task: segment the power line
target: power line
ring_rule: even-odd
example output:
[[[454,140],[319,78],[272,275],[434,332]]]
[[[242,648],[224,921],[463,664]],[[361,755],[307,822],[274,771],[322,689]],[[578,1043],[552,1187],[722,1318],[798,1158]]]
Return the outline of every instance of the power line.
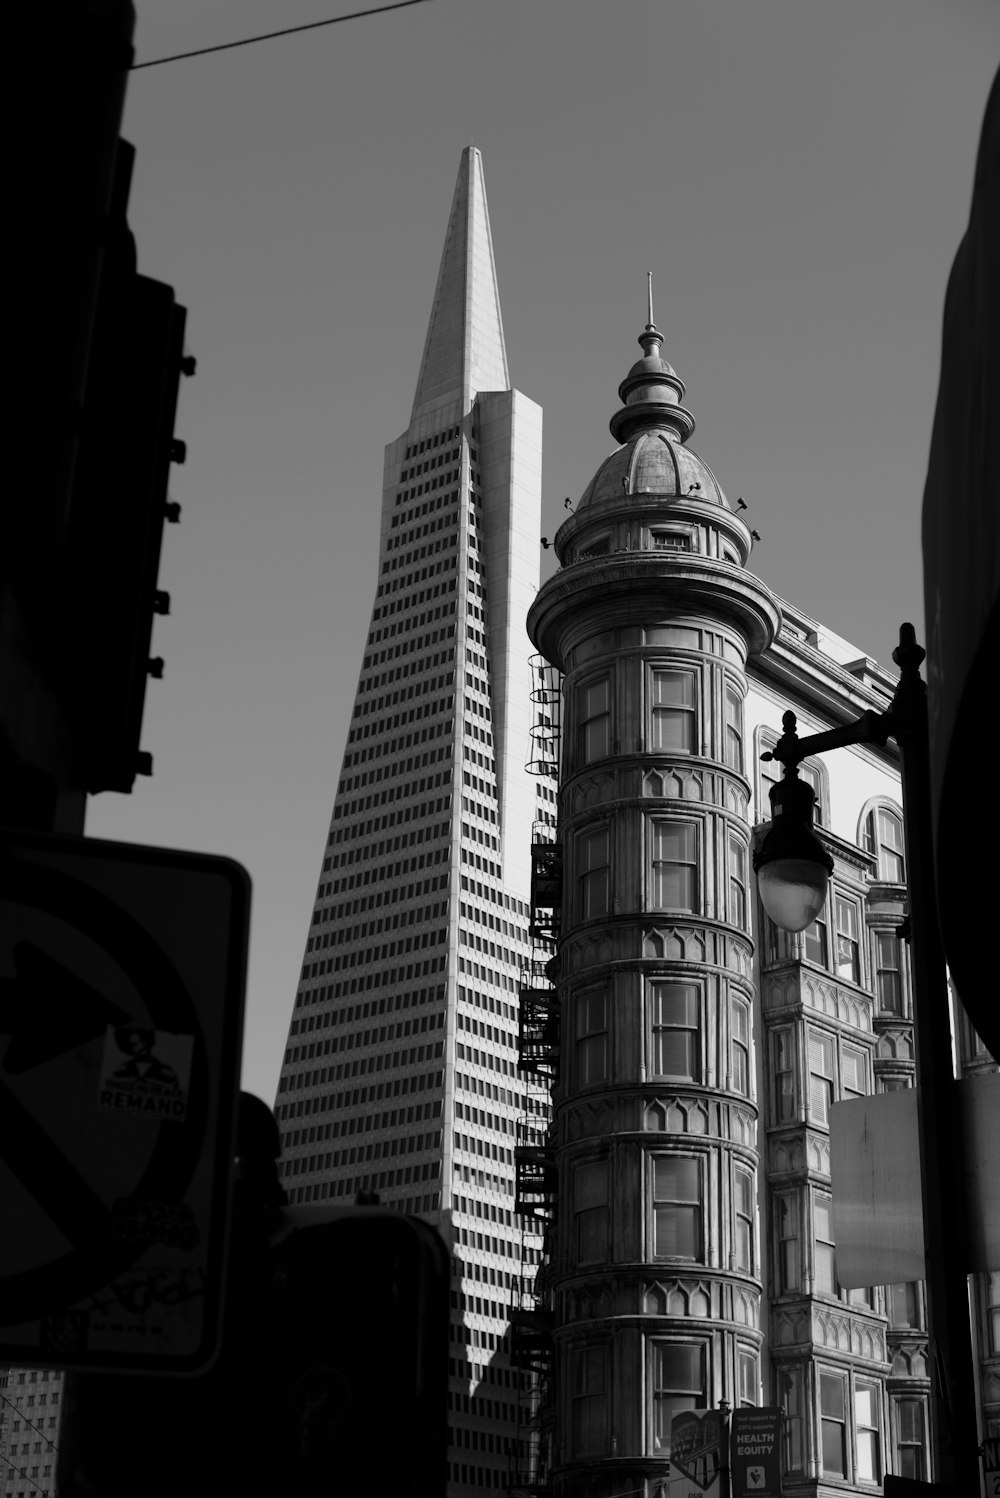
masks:
[[[342,22],[395,10],[427,2],[424,0],[396,0],[390,4],[288,28],[239,40],[132,64],[130,71],[141,69],[241,47],[255,43],[328,26]]]
[[[36,1430],[51,1447],[53,1451],[58,1452],[58,1448],[45,1433],[44,1431],[25,1415],[21,1407],[0,1391],[0,1398],[13,1409],[22,1417],[27,1425]]]
[[[7,1463],[13,1470],[16,1473],[31,1485],[33,1492],[39,1494],[39,1498],[42,1498],[42,1490],[36,1486],[25,1470],[19,1467],[4,1454],[0,1452],[0,1459]]]

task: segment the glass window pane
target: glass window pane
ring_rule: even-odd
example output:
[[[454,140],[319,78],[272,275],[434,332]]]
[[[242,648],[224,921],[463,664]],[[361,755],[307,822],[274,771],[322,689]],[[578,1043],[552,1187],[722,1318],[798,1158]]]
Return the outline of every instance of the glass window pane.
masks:
[[[672,1199],[697,1200],[699,1187],[699,1173],[697,1160],[685,1157],[660,1157],[655,1160],[654,1171],[655,1192],[658,1199]]]
[[[828,967],[828,956],[826,926],[824,922],[816,920],[804,932],[804,947],[806,960],[823,967]]]

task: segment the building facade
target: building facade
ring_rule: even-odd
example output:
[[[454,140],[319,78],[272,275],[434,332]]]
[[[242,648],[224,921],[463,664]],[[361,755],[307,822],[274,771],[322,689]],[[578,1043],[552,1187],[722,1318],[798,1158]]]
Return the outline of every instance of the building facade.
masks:
[[[449,1398],[449,1495],[474,1495],[505,1488],[518,1424],[520,1378],[509,1358],[508,1309],[541,1254],[536,1225],[515,1213],[514,1150],[530,1099],[517,1065],[518,988],[530,951],[528,915],[532,826],[554,815],[554,790],[524,773],[531,740],[533,683],[523,622],[538,585],[542,412],[509,382],[480,153],[469,147],[462,156],[409,427],[386,448],[377,591],[276,1099],[283,1144],[283,1181],[293,1202],[350,1203],[360,1191],[439,1225],[454,1257]]]
[[[0,1369],[0,1495],[4,1498],[57,1498],[56,1475],[64,1375],[61,1370],[12,1367]]]
[[[759,907],[752,868],[778,766],[766,760],[792,707],[803,735],[887,708],[895,682],[871,658],[773,594],[749,569],[754,535],[690,443],[695,424],[650,314],[610,428],[617,444],[554,539],[559,569],[539,588],[541,411],[509,384],[480,156],[471,147],[462,158],[409,428],[386,448],[378,583],[276,1100],[286,1189],[295,1203],[350,1203],[361,1191],[437,1224],[454,1250],[449,1373],[449,1498],[500,1491],[551,1498],[668,1498],[673,1415],[752,1404],[782,1407],[784,1492],[806,1498],[881,1492],[884,1475],[931,1476],[926,1302],[919,1283],[846,1291],[838,1283],[831,1200],[830,1109],[836,1101],[915,1083],[899,765],[894,745],[845,749],[799,767],[815,791],[818,833],[835,863],[826,906],[803,934],[778,933]],[[976,1317],[985,1435],[1000,1421],[1000,1276],[976,1283]],[[996,1065],[965,1029],[962,1055],[971,1070]]]
[[[894,747],[843,750],[800,767],[816,792],[818,832],[835,863],[826,906],[808,930],[792,937],[773,928],[756,901],[751,854],[771,811],[767,792],[780,767],[765,760],[791,707],[804,735],[888,706],[894,681],[870,659],[776,597],[747,569],[753,536],[689,441],[695,427],[651,316],[610,426],[617,444],[554,539],[560,570],[543,585],[528,617],[531,640],[563,682],[557,847],[535,852],[556,873],[540,896],[558,927],[557,960],[548,966],[548,1003],[562,1025],[551,1046],[553,1122],[524,1172],[548,1172],[553,1191],[532,1329],[551,1354],[542,1360],[535,1489],[571,1498],[668,1492],[671,1419],[680,1412],[765,1404],[784,1408],[784,1484],[787,1495],[880,1492],[885,1472],[929,1477],[928,1366],[922,1286],[901,1285],[846,1292],[837,1279],[830,1182],[830,1108],[836,1100],[914,1084],[912,1014],[904,925],[905,876],[898,762]]]

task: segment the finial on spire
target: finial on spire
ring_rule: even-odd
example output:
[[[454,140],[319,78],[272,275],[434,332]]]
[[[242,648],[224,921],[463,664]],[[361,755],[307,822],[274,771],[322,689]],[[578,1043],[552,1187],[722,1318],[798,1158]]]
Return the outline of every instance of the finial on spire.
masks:
[[[653,316],[652,287],[652,271],[647,271],[648,293],[648,309],[647,328],[651,329],[655,327]]]

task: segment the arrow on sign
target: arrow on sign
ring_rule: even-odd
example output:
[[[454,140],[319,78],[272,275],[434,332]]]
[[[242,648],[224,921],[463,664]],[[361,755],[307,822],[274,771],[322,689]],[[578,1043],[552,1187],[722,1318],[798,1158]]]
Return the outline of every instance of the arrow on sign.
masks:
[[[12,948],[16,977],[0,979],[0,1033],[11,1036],[2,1064],[5,1072],[13,1075],[31,1069],[103,1035],[108,1027],[127,1024],[132,1017],[31,942],[21,941]]]

